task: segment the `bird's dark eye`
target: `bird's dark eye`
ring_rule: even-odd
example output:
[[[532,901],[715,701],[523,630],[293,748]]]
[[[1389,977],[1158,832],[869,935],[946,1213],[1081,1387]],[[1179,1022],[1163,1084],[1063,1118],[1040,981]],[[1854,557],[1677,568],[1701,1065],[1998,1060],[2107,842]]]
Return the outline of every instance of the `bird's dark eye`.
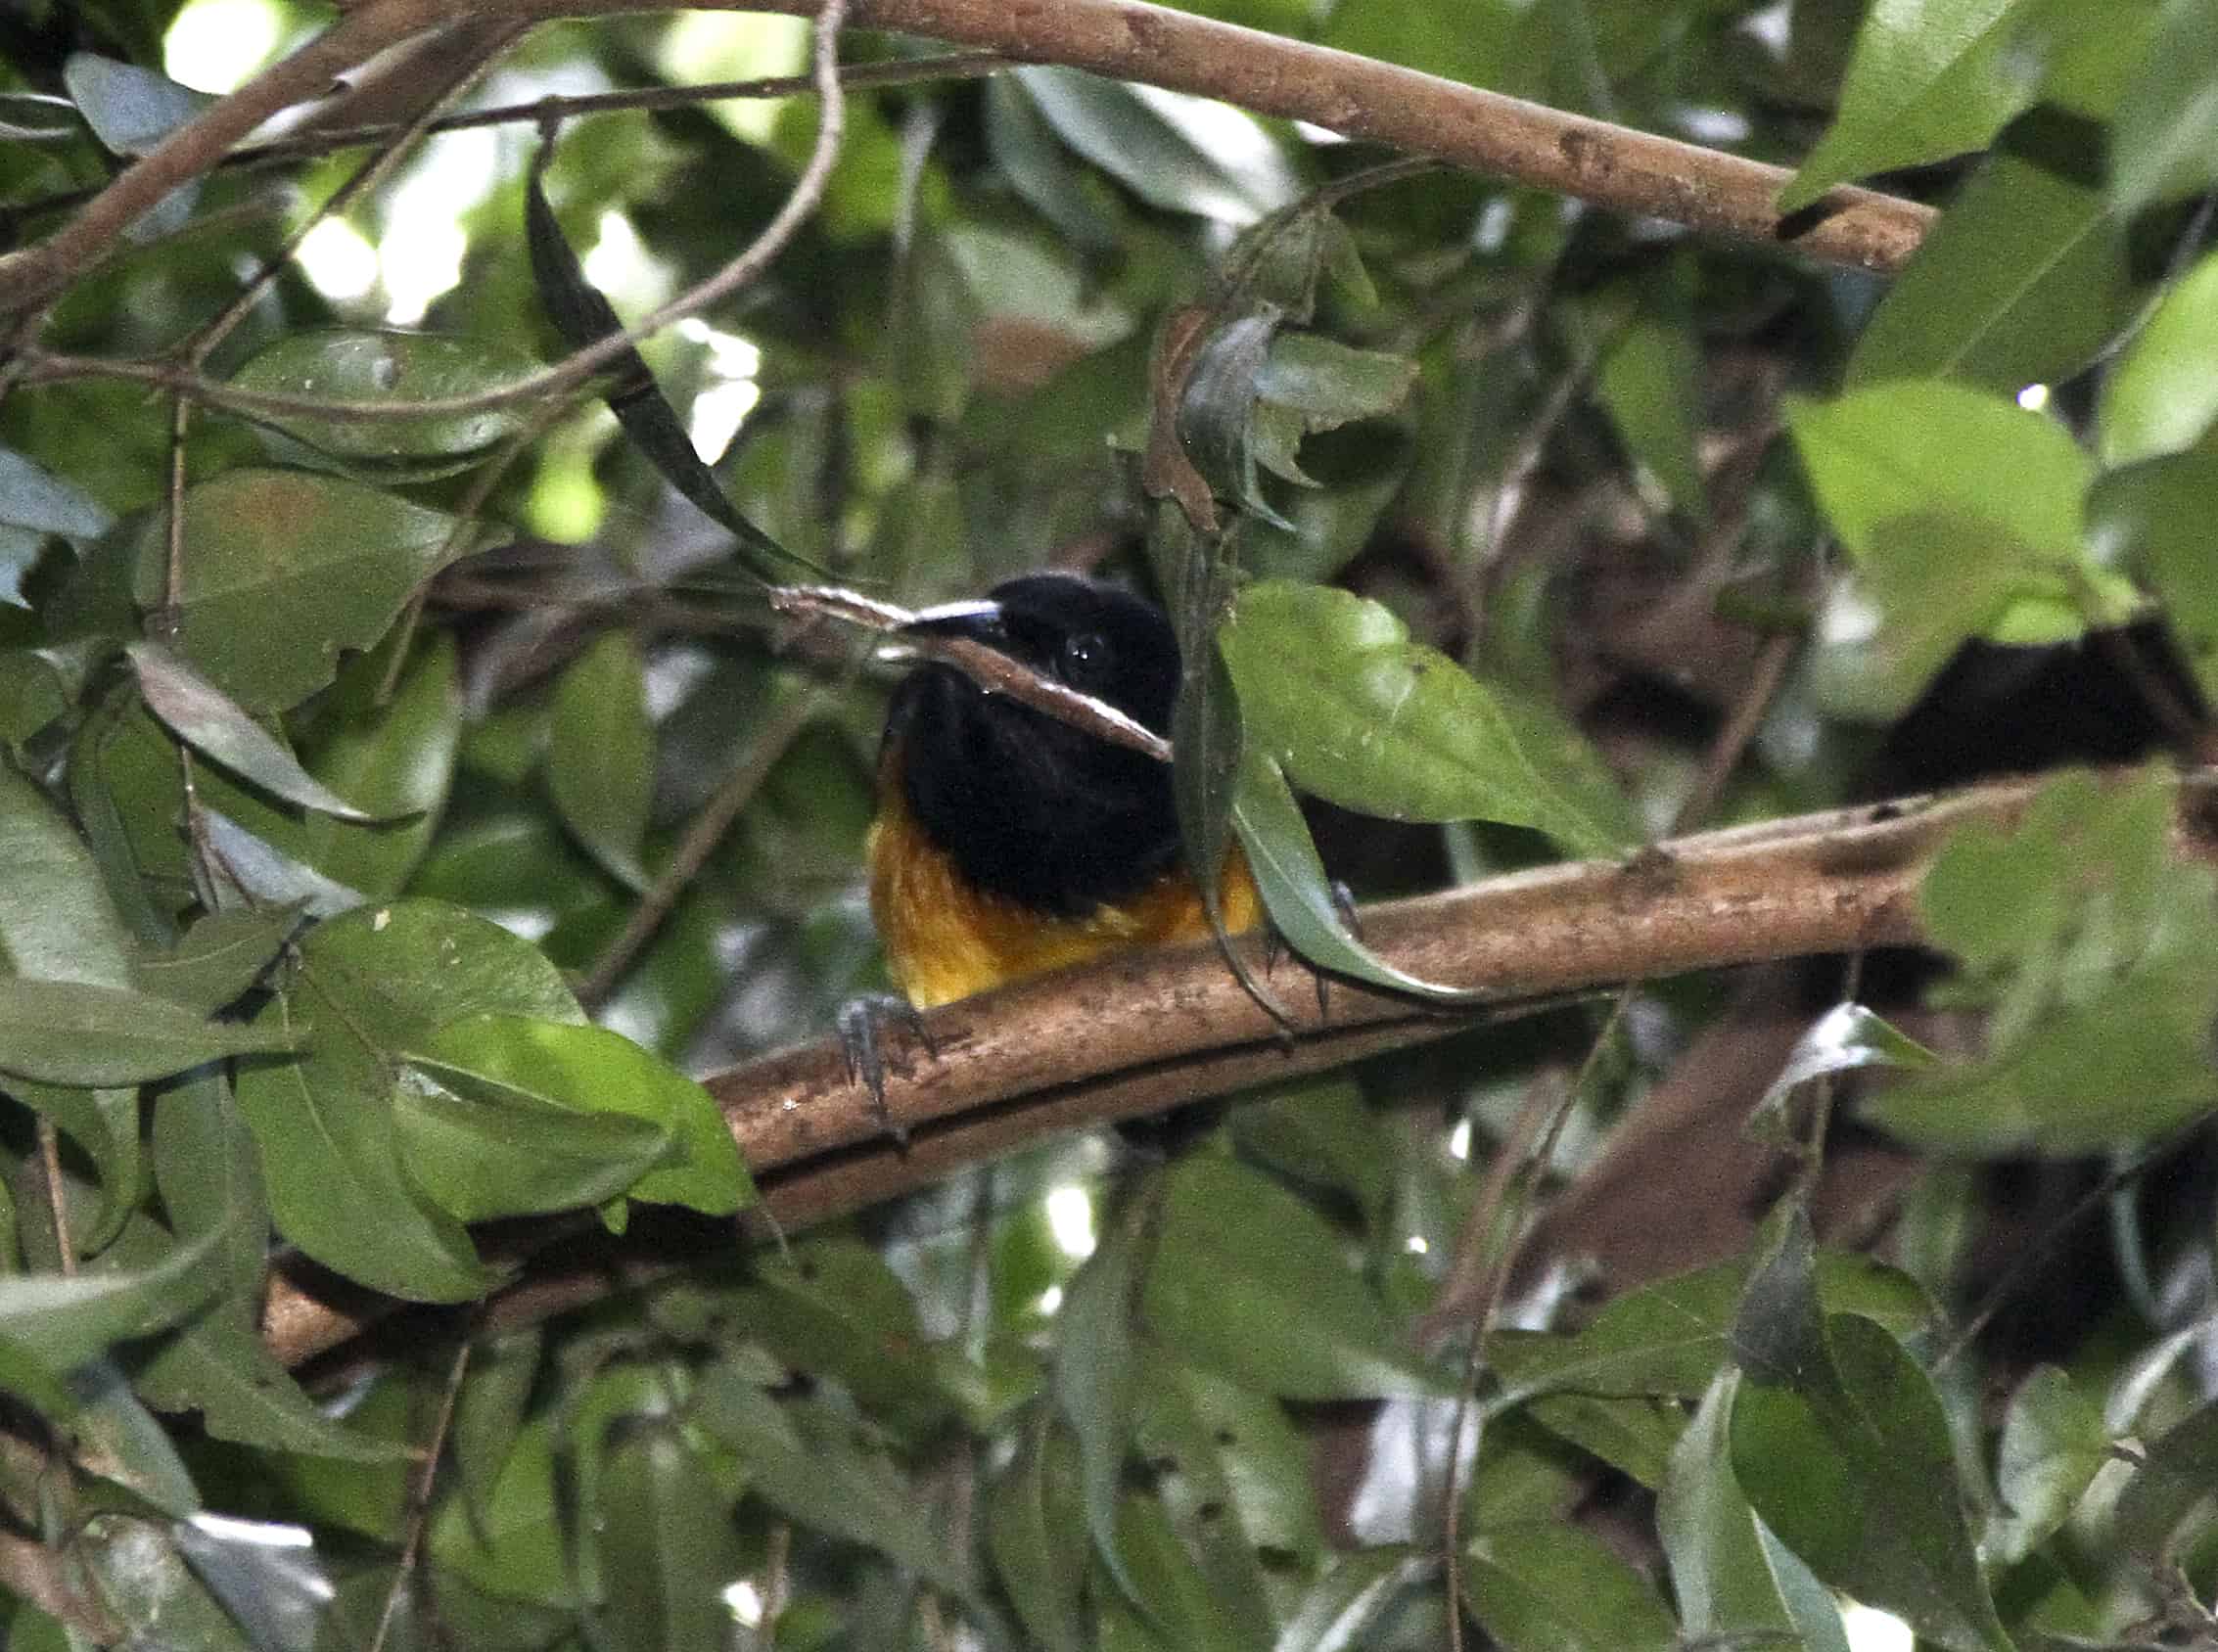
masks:
[[[1063,641],[1058,664],[1059,674],[1068,682],[1082,689],[1090,689],[1106,680],[1110,666],[1110,648],[1100,633],[1087,631],[1073,634]]]

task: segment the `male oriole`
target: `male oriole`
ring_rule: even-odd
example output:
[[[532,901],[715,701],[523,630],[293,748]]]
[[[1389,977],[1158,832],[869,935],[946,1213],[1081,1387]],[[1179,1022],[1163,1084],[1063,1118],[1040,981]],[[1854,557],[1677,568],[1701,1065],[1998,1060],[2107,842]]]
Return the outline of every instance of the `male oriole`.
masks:
[[[984,689],[949,665],[928,662],[908,673],[892,697],[878,765],[879,811],[866,843],[872,911],[895,984],[913,1006],[925,1008],[1115,949],[1208,935],[1198,889],[1183,865],[1169,766]],[[1180,662],[1173,627],[1158,607],[1113,585],[1056,573],[1011,578],[986,599],[923,612],[912,629],[971,637],[1105,703],[1168,737]],[[1262,910],[1247,865],[1235,848],[1221,877],[1222,912],[1228,931],[1252,928]]]

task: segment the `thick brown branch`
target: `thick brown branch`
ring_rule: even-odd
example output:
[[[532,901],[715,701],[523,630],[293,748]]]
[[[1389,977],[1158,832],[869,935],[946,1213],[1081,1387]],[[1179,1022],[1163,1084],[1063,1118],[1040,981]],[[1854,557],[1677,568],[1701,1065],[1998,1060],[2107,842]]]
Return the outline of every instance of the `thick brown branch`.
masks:
[[[1282,1038],[1207,943],[1122,955],[947,1006],[927,1018],[939,1054],[910,1051],[887,1075],[887,1112],[911,1137],[898,1149],[831,1039],[766,1057],[709,1081],[777,1220],[790,1227],[866,1206],[1061,1129],[1141,1114],[1345,1063],[1470,1027],[1390,996],[1336,985],[1323,1011],[1305,993],[1288,993],[1298,1025]],[[1551,867],[1364,909],[1365,939],[1395,966],[1498,999],[1497,1015],[1539,997],[1719,967],[1917,941],[1921,932],[1914,893],[1932,852],[1965,819],[2012,820],[2034,793],[2032,783],[2007,783],[1941,799],[1812,816],[1686,838],[1624,866],[1589,863]],[[364,1297],[326,1300],[283,1279],[274,1287],[263,1328],[273,1351],[292,1364],[336,1347],[390,1306]],[[2188,783],[2182,842],[2195,852],[2211,853],[2211,830],[2201,816],[2218,786],[2207,774]],[[539,1312],[609,1283],[597,1273],[529,1297]]]
[[[1915,252],[1934,214],[1924,206],[1861,188],[1838,188],[1808,211],[1783,221],[1773,205],[1791,172],[1754,161],[1560,111],[1392,65],[1132,0],[1056,0],[1052,5],[994,0],[856,0],[849,24],[921,34],[1029,62],[1057,64],[1233,103],[1257,113],[1309,122],[1470,170],[1733,239],[1789,248],[1817,260],[1882,272],[1898,270]],[[658,0],[506,0],[537,18],[660,9]],[[746,0],[737,8],[809,13],[810,0]]]
[[[0,313],[21,314],[46,303],[118,240],[123,231],[179,185],[214,169],[232,146],[276,113],[326,93],[341,73],[448,17],[453,0],[366,0],[344,15],[334,26],[168,135],[158,147],[126,167],[52,238],[0,259]]]
[[[1219,99],[1623,211],[1652,216],[1728,238],[1788,248],[1823,261],[1890,273],[1908,261],[1932,220],[1931,208],[1873,191],[1843,187],[1789,222],[1773,206],[1789,172],[1743,158],[1563,112],[1376,61],[1129,0],[1059,0],[1054,6],[1010,4],[1008,0],[857,0],[850,24],[921,34],[1029,62],[1053,63]],[[365,0],[328,31],[180,129],[121,174],[50,240],[0,260],[0,310],[21,313],[52,298],[130,223],[176,186],[214,167],[237,142],[273,113],[323,92],[337,74],[422,28],[488,13],[521,22],[664,10],[664,0]],[[815,0],[745,0],[725,8],[813,15]]]

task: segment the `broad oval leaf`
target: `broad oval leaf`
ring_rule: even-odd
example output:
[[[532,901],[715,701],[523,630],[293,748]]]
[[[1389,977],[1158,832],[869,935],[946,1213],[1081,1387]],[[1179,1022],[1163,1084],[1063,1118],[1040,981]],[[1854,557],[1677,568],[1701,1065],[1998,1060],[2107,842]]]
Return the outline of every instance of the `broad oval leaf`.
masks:
[[[1838,1608],[1809,1569],[1760,1525],[1741,1491],[1732,1468],[1728,1423],[1740,1376],[1731,1369],[1719,1372],[1675,1449],[1657,1503],[1657,1529],[1669,1565],[1686,1633],[1689,1638],[1782,1635],[1814,1652],[1851,1652]]]
[[[1574,1526],[1534,1522],[1502,1525],[1472,1537],[1459,1560],[1464,1594],[1471,1611],[1502,1652],[1668,1652],[1682,1644],[1673,1615],[1652,1585],[1596,1536]]]
[[[273,342],[244,363],[230,380],[235,389],[270,394],[378,403],[396,408],[494,390],[528,377],[535,363],[505,345],[459,338],[374,329],[335,329],[295,333]],[[339,459],[370,462],[469,461],[524,428],[524,414],[515,406],[456,415],[432,414],[419,419],[322,419],[305,415],[262,414],[258,420],[309,447]]]
[[[92,854],[58,807],[29,780],[0,764],[0,971],[119,988],[131,986],[128,939],[109,900]]]
[[[1165,1342],[1201,1363],[1266,1392],[1289,1398],[1322,1400],[1446,1393],[1450,1380],[1418,1359],[1371,1289],[1348,1266],[1340,1238],[1317,1212],[1266,1175],[1219,1155],[1193,1154],[1168,1171],[1160,1226],[1141,1297],[1147,1325]]]
[[[647,1170],[674,1156],[680,1147],[673,1133],[654,1122],[618,1113],[583,1113],[551,1102],[531,1091],[478,1078],[455,1078],[452,1089],[439,1079],[451,1077],[434,1062],[411,1063],[432,1082],[401,1083],[394,1096],[394,1120],[401,1159],[415,1184],[445,1212],[467,1222],[596,1206],[630,1189]]]
[[[1434,821],[1477,818],[1538,828],[1578,852],[1604,855],[1626,851],[1638,841],[1623,798],[1575,768],[1566,774],[1562,749],[1543,749],[1534,719],[1500,690],[1483,685],[1439,652],[1412,642],[1401,620],[1382,606],[1343,591],[1265,580],[1244,589],[1218,640],[1234,681],[1250,742],[1280,763],[1298,785],[1343,806],[1388,818]]]
[[[1789,401],[1789,425],[1820,502],[1852,556],[1867,557],[1882,525],[1910,518],[1950,517],[1990,524],[2008,533],[2027,552],[2052,563],[2076,561],[2080,557],[2082,506],[2092,473],[2091,462],[2060,424],[2003,398],[1937,379],[1875,384],[1828,402]]]
[[[1897,378],[1947,376],[2013,395],[2028,383],[2058,381],[2083,368],[2126,322],[2138,296],[2127,266],[2126,222],[2104,191],[2082,124],[2037,112],[2016,124],[1928,233],[1864,331],[1847,369],[1850,389]]]
[[[410,1041],[406,1053],[412,1064],[469,1100],[514,1112],[534,1103],[576,1115],[629,1115],[670,1134],[679,1149],[677,1163],[654,1169],[624,1185],[631,1198],[682,1205],[713,1215],[728,1215],[753,1202],[753,1191],[730,1131],[705,1088],[623,1035],[604,1029],[506,1014],[481,1014],[445,1024]],[[620,1151],[627,1163],[651,1144],[627,1135]],[[458,1126],[459,1114],[445,1108],[437,1114],[447,1134]],[[655,1142],[642,1162],[651,1164],[664,1150]],[[427,1129],[434,1114],[428,1107],[419,1112]]]
[[[367,649],[382,637],[413,590],[450,556],[472,547],[471,530],[461,521],[345,478],[243,467],[195,486],[185,496],[181,589],[168,643],[214,685],[253,712],[283,711],[333,681],[344,649]],[[167,546],[160,521],[150,521],[139,535],[134,591],[141,606],[153,612],[165,608]]]

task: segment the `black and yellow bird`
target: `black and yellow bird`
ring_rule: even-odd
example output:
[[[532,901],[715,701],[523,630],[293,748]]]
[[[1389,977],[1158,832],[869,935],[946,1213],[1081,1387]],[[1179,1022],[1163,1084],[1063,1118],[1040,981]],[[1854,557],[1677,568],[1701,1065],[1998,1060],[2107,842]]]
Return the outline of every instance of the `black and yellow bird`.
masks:
[[[878,813],[867,842],[871,906],[896,987],[919,1010],[1120,948],[1205,937],[1210,933],[1199,892],[1183,861],[1169,766],[993,692],[947,665],[927,662],[902,678],[892,699],[878,763]],[[1177,636],[1161,609],[1116,586],[1068,574],[1038,574],[1007,580],[982,600],[924,611],[913,624],[917,632],[969,637],[1101,701],[1167,738],[1180,674]],[[1234,848],[1220,882],[1223,917],[1230,932],[1252,928],[1262,909],[1247,864]]]

